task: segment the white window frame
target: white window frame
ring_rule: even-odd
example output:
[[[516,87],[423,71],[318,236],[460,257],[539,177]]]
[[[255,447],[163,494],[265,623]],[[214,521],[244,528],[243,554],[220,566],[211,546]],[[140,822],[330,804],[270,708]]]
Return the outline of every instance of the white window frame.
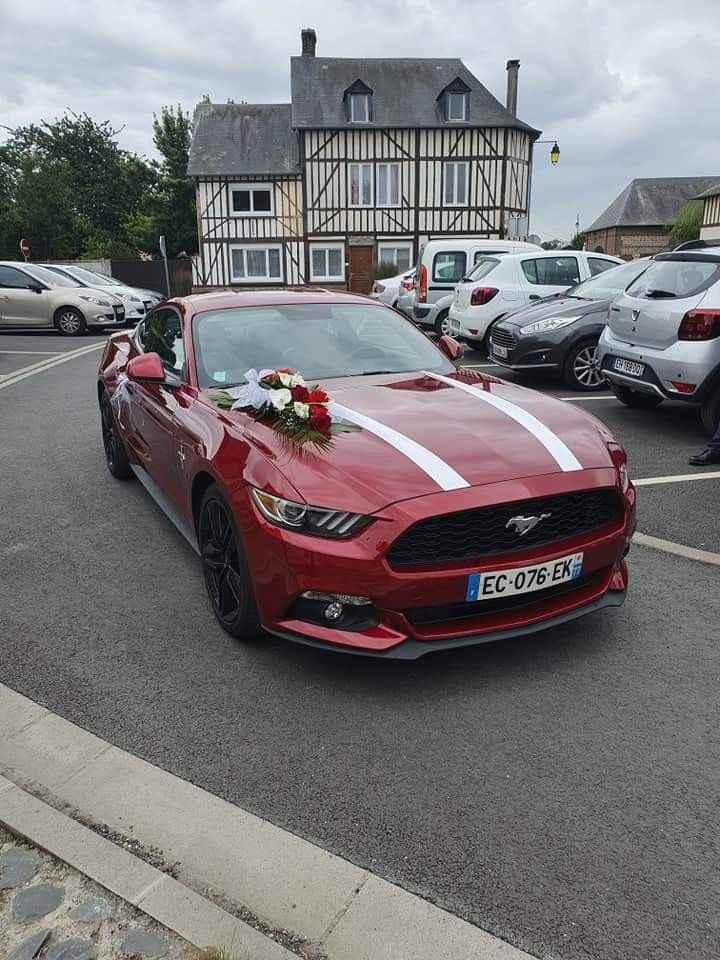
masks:
[[[246,218],[249,217],[274,217],[274,184],[271,182],[261,183],[244,183],[240,182],[230,184],[229,189],[229,212],[232,217]],[[233,193],[237,190],[245,190],[250,192],[251,202],[251,209],[248,211],[235,211],[233,208]],[[261,190],[270,194],[270,211],[254,211],[254,193]]]
[[[345,282],[345,247],[343,243],[335,243],[319,242],[309,244],[310,262],[310,275],[311,281],[340,282]],[[340,275],[330,275],[328,272],[330,250],[340,250],[342,270]],[[325,252],[325,270],[323,274],[315,274],[314,269],[313,251],[322,250]]]
[[[352,208],[372,208],[374,205],[374,166],[372,162],[353,162],[348,165],[348,181],[347,185],[348,195],[348,206]],[[362,172],[363,167],[370,169],[370,197],[367,203],[362,202],[362,185],[363,181]],[[354,203],[352,199],[352,188],[353,170],[357,167],[359,181],[358,202]]]
[[[376,204],[377,208],[397,208],[401,206],[401,163],[396,162],[380,162],[376,163],[375,180]],[[386,198],[381,198],[379,187],[380,180],[379,171],[381,167],[386,168],[387,172],[386,178],[387,192]],[[393,167],[397,168],[397,197],[394,201],[391,194],[392,175],[391,170]]]
[[[409,241],[395,241],[390,240],[386,241],[378,241],[377,246],[377,259],[378,263],[385,262],[392,262],[397,269],[397,258],[395,254],[398,249],[406,249],[408,252],[408,267],[402,271],[398,270],[398,273],[406,273],[413,269],[413,244]],[[393,256],[389,257],[382,256],[384,250],[393,251]]]
[[[354,123],[368,123],[370,120],[370,95],[365,93],[351,93],[349,96],[349,122]],[[364,116],[360,117],[356,116],[356,104],[364,103]]]
[[[447,118],[448,122],[463,122],[467,121],[468,113],[468,94],[463,92],[449,92],[446,94],[447,100]],[[462,105],[462,116],[452,116],[451,106],[454,97],[459,97]]]
[[[264,283],[275,284],[284,282],[283,261],[283,255],[282,244],[233,244],[229,246],[229,270],[232,284],[255,284]],[[265,251],[265,276],[248,276],[247,263],[247,251]],[[269,258],[268,253],[271,249],[279,252],[279,277],[269,277]],[[242,251],[245,276],[238,276],[234,274],[233,257],[233,251]]]
[[[443,165],[442,190],[442,206],[447,207],[464,207],[468,206],[469,200],[469,163],[466,161],[445,161]],[[465,168],[465,195],[463,199],[458,199],[458,187],[457,169],[461,166]],[[446,196],[446,191],[448,171],[449,166],[454,168],[453,193],[453,197],[452,201],[447,201]]]

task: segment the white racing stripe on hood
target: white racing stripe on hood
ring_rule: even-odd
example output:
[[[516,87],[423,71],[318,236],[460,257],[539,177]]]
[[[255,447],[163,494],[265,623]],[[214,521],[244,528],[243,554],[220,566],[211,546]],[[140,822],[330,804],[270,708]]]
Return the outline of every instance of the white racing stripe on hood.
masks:
[[[444,461],[426,448],[399,432],[378,421],[336,402],[330,402],[329,411],[332,417],[346,420],[359,426],[374,434],[403,454],[428,475],[441,489],[446,491],[469,487],[471,485]]]
[[[430,377],[462,390],[500,410],[524,428],[541,443],[555,460],[560,468],[566,472],[582,470],[582,466],[575,456],[565,443],[545,425],[533,415],[524,409],[508,400],[499,397],[489,392],[465,383],[437,374],[423,371],[423,375]]]

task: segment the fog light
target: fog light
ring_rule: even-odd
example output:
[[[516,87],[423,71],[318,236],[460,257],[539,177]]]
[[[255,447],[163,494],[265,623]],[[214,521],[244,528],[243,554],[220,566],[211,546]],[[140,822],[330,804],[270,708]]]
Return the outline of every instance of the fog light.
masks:
[[[337,601],[333,601],[326,606],[323,612],[324,618],[330,621],[337,621],[342,617],[344,610],[343,605]]]

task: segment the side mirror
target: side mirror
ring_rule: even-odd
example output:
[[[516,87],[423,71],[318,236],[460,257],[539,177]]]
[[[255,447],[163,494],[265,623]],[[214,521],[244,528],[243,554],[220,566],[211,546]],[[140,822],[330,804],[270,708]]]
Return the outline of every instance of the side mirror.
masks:
[[[32,281],[28,283],[27,289],[38,294],[42,293],[45,288],[39,283],[35,281]]]
[[[127,364],[126,372],[129,379],[134,381],[148,383],[164,383],[166,379],[165,370],[159,355],[151,352],[134,357]]]
[[[448,335],[442,335],[438,342],[438,346],[447,358],[453,362],[459,361],[464,355],[466,351],[466,347]]]

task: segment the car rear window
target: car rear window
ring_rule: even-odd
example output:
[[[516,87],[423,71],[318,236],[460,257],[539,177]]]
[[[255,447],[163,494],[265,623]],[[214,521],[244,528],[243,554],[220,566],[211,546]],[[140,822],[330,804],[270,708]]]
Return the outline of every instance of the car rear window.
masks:
[[[465,272],[466,266],[466,255],[464,251],[445,251],[436,254],[433,261],[433,269],[432,276],[434,282],[455,284],[461,279]]]
[[[707,261],[665,260],[663,261],[654,261],[648,268],[626,291],[629,296],[637,298],[659,299],[683,298],[695,295],[705,290],[720,277],[720,263]]]
[[[500,261],[494,258],[484,257],[483,259],[479,260],[466,279],[469,281],[474,281],[481,280],[494,270]]]

